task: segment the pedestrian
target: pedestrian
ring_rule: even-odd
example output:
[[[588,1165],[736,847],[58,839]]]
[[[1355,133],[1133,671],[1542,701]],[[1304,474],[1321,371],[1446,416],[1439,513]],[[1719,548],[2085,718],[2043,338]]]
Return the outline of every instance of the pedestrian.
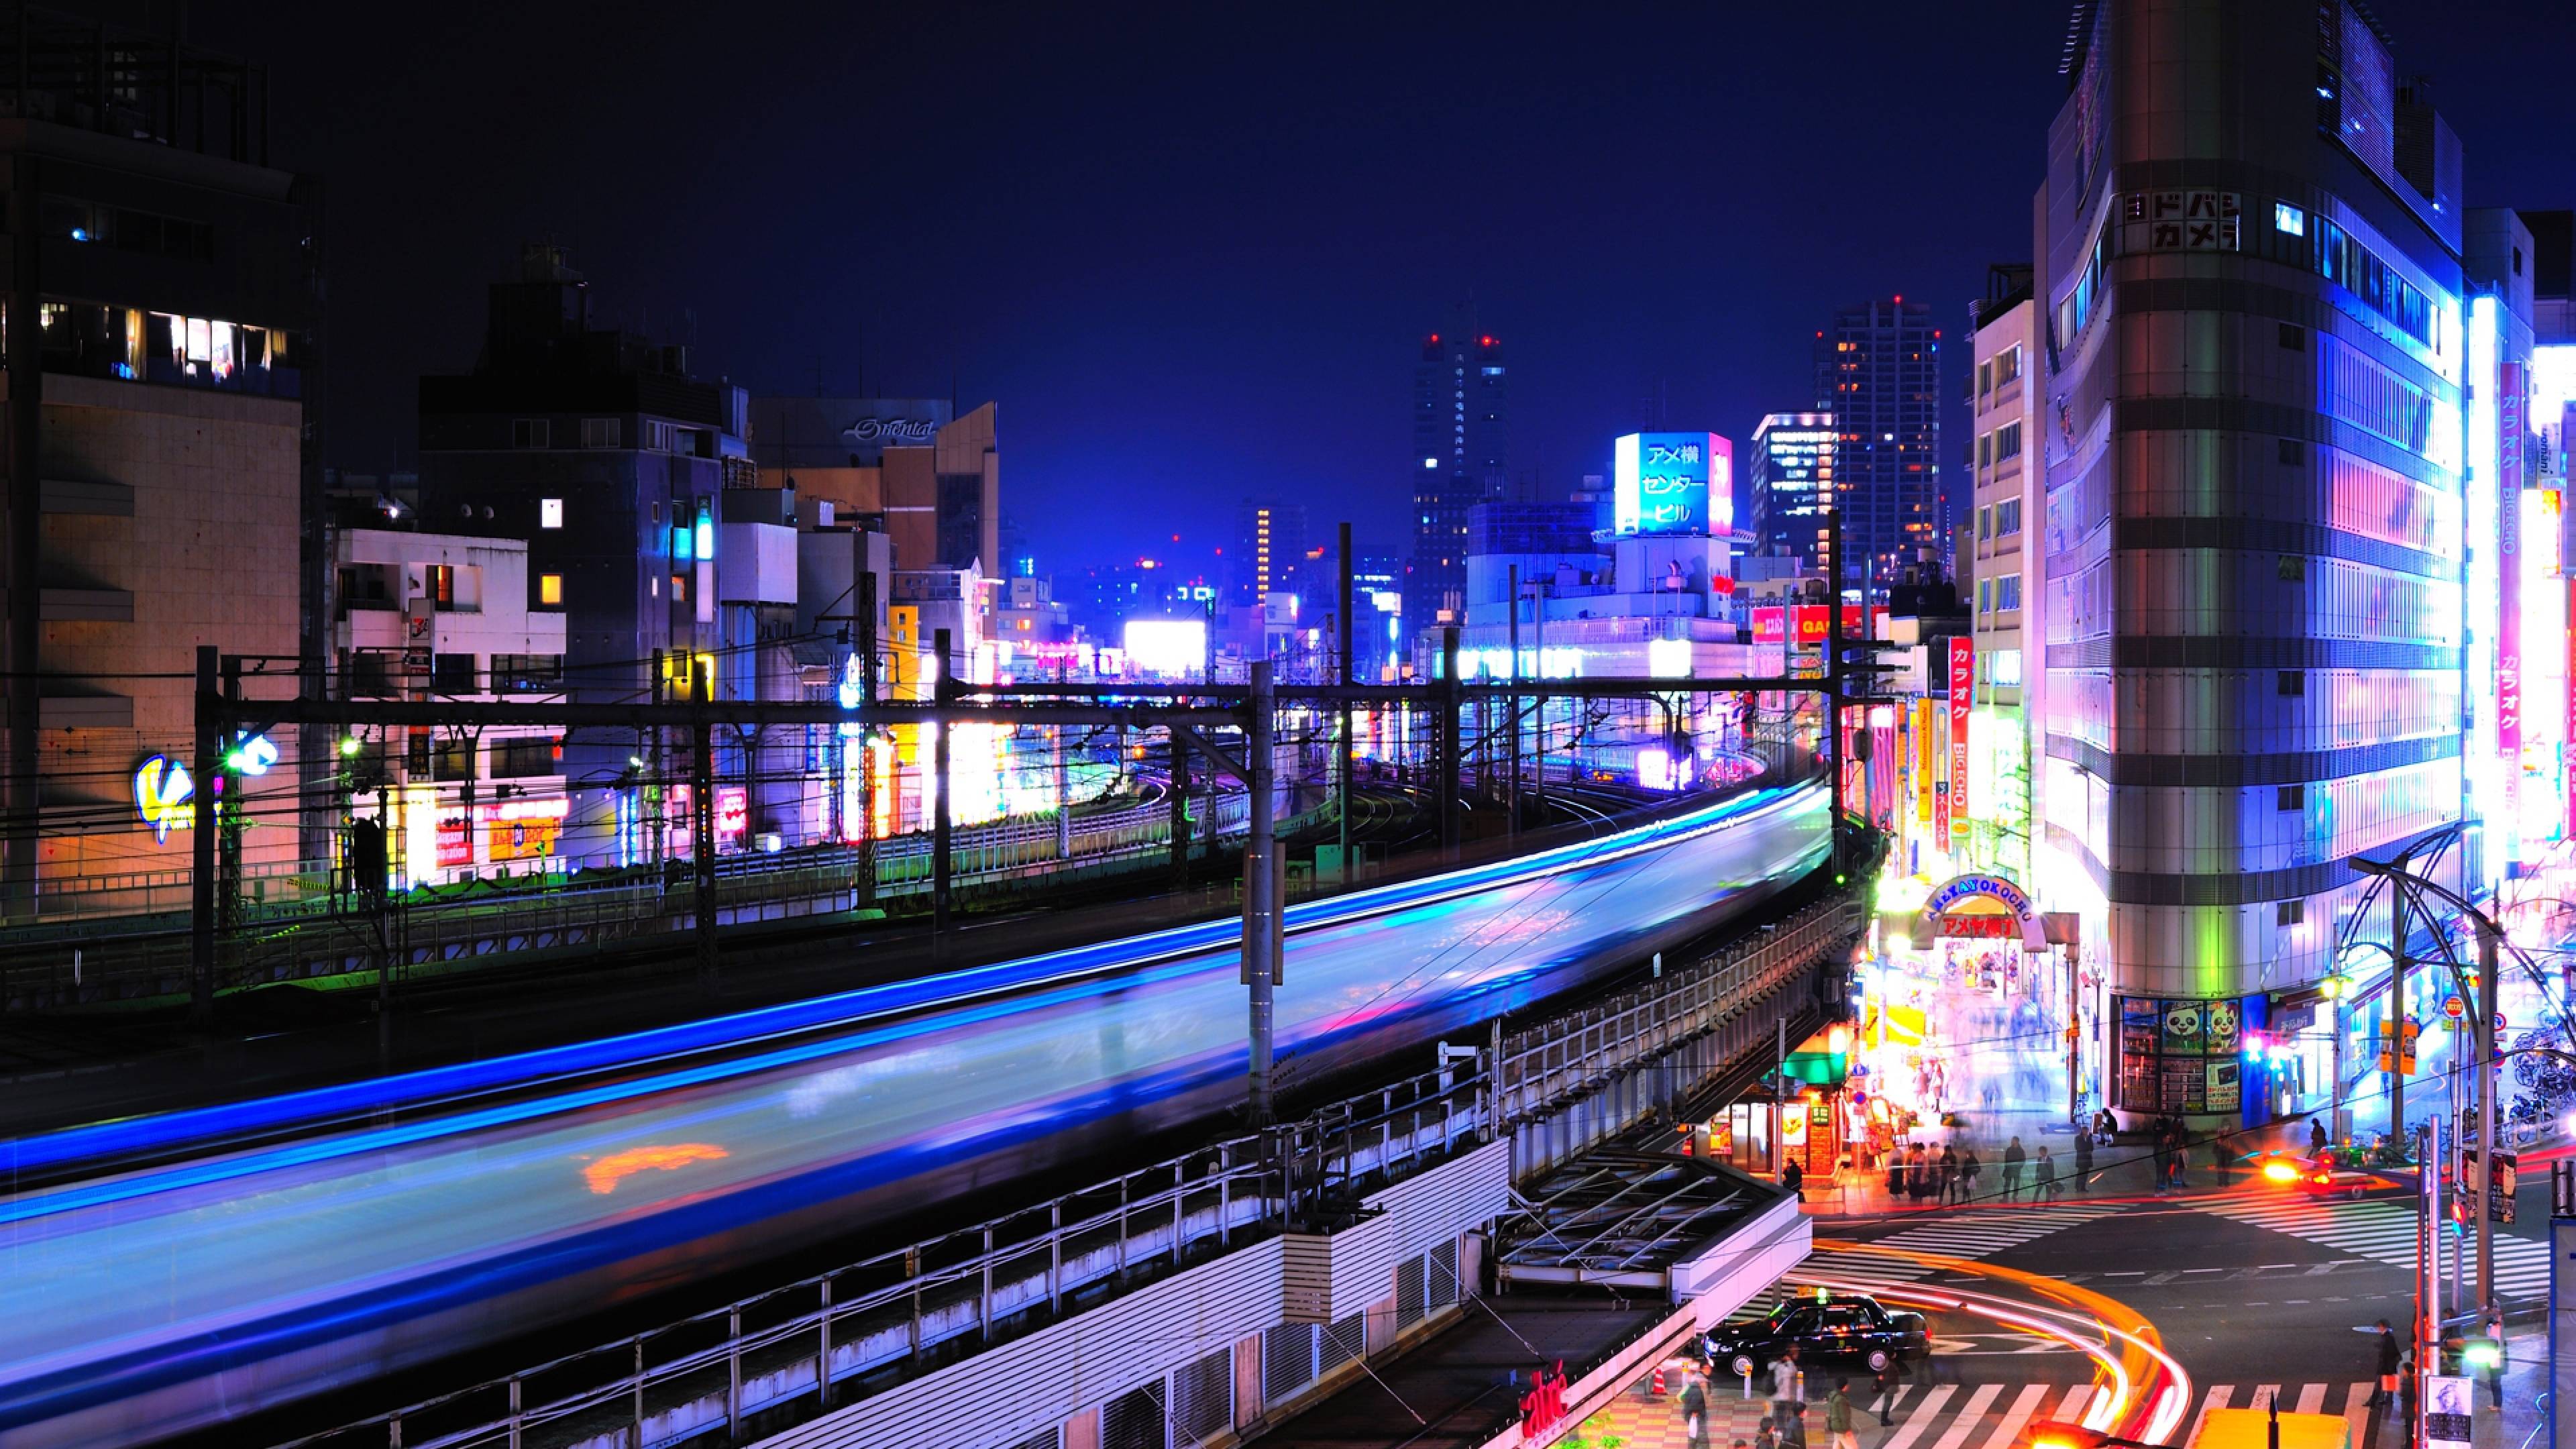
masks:
[[[2035,1166],[2035,1181],[2034,1200],[2045,1201],[2054,1201],[2057,1193],[2056,1167],[2047,1146],[2042,1145]]]
[[[1826,1426],[1830,1449],[1858,1449],[1858,1442],[1853,1423],[1852,1407],[1847,1395],[1848,1379],[1837,1379],[1826,1404]]]
[[[1793,1159],[1784,1165],[1780,1178],[1781,1185],[1803,1202],[1803,1172],[1799,1164]]]
[[[1958,1160],[1955,1147],[1945,1143],[1935,1169],[1938,1186],[1938,1201],[1945,1205],[1952,1201],[1957,1190],[1958,1170]]]
[[[1908,1167],[1911,1197],[1918,1202],[1929,1196],[1933,1188],[1932,1159],[1928,1147],[1918,1142],[1910,1151]]]
[[[1774,1418],[1765,1416],[1759,1422],[1753,1442],[1752,1449],[1777,1449],[1776,1422]]]
[[[1695,1372],[1688,1374],[1680,1405],[1688,1449],[1707,1449],[1707,1432],[1708,1396],[1702,1376]]]
[[[2003,1196],[2005,1201],[2018,1201],[2027,1156],[2017,1134],[2010,1139],[2004,1156],[2003,1175]]]
[[[1903,1373],[1900,1361],[1891,1355],[1876,1373],[1872,1408],[1880,1418],[1883,1426],[1892,1425],[1895,1406],[1903,1385]]]
[[[2414,1353],[2409,1349],[2401,1358],[2399,1376],[2400,1423],[2407,1427],[2407,1442],[2411,1442],[2412,1431],[2416,1422],[2417,1396],[2417,1376],[2414,1370]]]
[[[1784,1348],[1780,1357],[1774,1361],[1771,1371],[1773,1415],[1784,1438],[1790,1432],[1789,1417],[1792,1406],[1800,1403],[1798,1352],[1796,1345],[1792,1344]]]
[[[2170,1172],[2169,1160],[2170,1156],[2169,1141],[2160,1119],[2150,1126],[2155,1192],[2161,1196],[2167,1191]]]
[[[1971,1146],[1962,1156],[1960,1162],[1959,1201],[1964,1204],[1972,1199],[1976,1190],[1976,1183],[1981,1171],[1981,1161]]]
[[[2310,1132],[2310,1152],[2312,1157],[2323,1157],[2327,1151],[2329,1144],[2328,1134],[2318,1119],[2312,1117],[2309,1124]]]
[[[1805,1449],[1808,1443],[1804,1419],[1806,1404],[1802,1401],[1792,1402],[1782,1425],[1780,1436],[1781,1449]]]
[[[2212,1170],[2221,1188],[2225,1187],[2227,1179],[2226,1173],[2231,1160],[2231,1144],[2224,1132],[2212,1134],[2209,1145]]]
[[[2388,1320],[2384,1318],[2377,1320],[2378,1333],[2376,1379],[2368,1407],[2384,1410],[2394,1406],[2396,1396],[2397,1382],[2403,1349]]]
[[[2092,1134],[2088,1131],[2078,1135],[2075,1150],[2074,1190],[2079,1194],[2087,1192],[2089,1179],[2094,1170],[2094,1140]]]
[[[2500,1316],[2491,1314],[2485,1321],[2485,1335],[2495,1343],[2497,1351],[2494,1361],[2484,1370],[2495,1407],[2500,1411],[2504,1405],[2502,1378],[2506,1361],[2504,1325]]]

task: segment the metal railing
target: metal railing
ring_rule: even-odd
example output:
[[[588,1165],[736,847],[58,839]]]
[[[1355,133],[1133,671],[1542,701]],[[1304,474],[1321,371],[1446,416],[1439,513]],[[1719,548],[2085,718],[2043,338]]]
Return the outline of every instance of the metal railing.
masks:
[[[1603,1080],[1637,1062],[1653,1058],[1714,1027],[1793,976],[1826,951],[1848,943],[1866,922],[1865,909],[1847,897],[1813,905],[1769,929],[1743,938],[1650,984],[1617,994],[1503,1039],[1499,1118],[1506,1125],[1529,1120],[1586,1093]]]
[[[1352,1210],[1366,1193],[1481,1141],[1714,1024],[1847,940],[1864,913],[1858,903],[1840,899],[1743,938],[1656,982],[1505,1038],[1499,1061],[1484,1049],[1473,1068],[1426,1073],[1347,1099],[1272,1133],[1234,1136],[1132,1173],[522,1371],[293,1443],[292,1449],[380,1445],[398,1449],[645,1449],[720,1430],[737,1442],[751,1434],[750,1416],[797,1406],[808,1416],[902,1381],[902,1365],[950,1363],[966,1346],[999,1344],[1293,1224],[1311,1226]]]
[[[477,896],[395,892],[384,914],[332,906],[328,899],[243,907],[240,928],[220,949],[219,981],[227,987],[372,970],[380,952],[390,953],[398,971],[497,951],[604,945],[685,929],[694,919],[697,886],[686,873],[663,877],[633,873],[590,886],[570,876]],[[1026,880],[1131,868],[1169,852],[1169,804],[1149,803],[1075,820],[1067,842],[1060,842],[1053,817],[1018,817],[960,829],[952,846],[952,890],[962,903],[1014,891]],[[10,932],[0,956],[0,1003],[61,996],[68,988],[136,996],[184,989],[186,923],[181,919],[145,932],[106,934],[95,924]],[[716,909],[725,923],[851,910],[859,904],[857,847],[804,851],[789,861],[759,855],[722,858],[718,865]],[[887,839],[876,848],[877,899],[923,896],[932,889],[932,847],[928,837],[911,835]],[[1221,836],[1240,833],[1249,814],[1244,796],[1223,794],[1200,802],[1194,827]],[[81,950],[75,981],[74,946]]]

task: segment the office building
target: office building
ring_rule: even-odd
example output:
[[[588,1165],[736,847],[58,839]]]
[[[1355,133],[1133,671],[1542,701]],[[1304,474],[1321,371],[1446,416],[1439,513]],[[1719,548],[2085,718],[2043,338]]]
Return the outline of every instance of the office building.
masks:
[[[1752,549],[1764,556],[1798,559],[1807,569],[1821,568],[1827,543],[1828,515],[1834,503],[1838,434],[1830,412],[1767,413],[1757,426],[1752,437],[1747,504]]]
[[[1940,334],[1926,305],[1896,297],[1842,309],[1814,340],[1816,409],[1833,415],[1837,436],[1834,465],[1835,494],[1843,511],[1846,588],[1856,587],[1865,571],[1873,598],[1884,598],[1887,583],[1926,549],[1942,550],[1940,452],[1942,411]]]
[[[2365,6],[2198,5],[2175,0],[2106,0],[2077,7],[2035,220],[2041,415],[2021,462],[2045,469],[2042,904],[2080,916],[2085,968],[2105,984],[2086,1009],[2087,1070],[2122,1114],[2268,1118],[2286,1102],[2322,1106],[2337,1023],[2312,988],[2331,972],[2366,883],[2351,862],[2387,855],[2462,818],[2464,726],[2475,755],[2493,730],[2492,706],[2463,694],[2463,618],[2477,656],[2495,592],[2496,485],[2463,390],[2492,371],[2504,329],[2492,303],[2464,311],[2459,146],[2421,95],[2399,92],[2390,42]],[[2476,832],[2437,869],[2487,876]],[[2279,1037],[2280,1052],[2239,1053],[2241,1033]]]
[[[2030,264],[1990,268],[1987,295],[1970,306],[1972,337],[1970,474],[1972,486],[1969,519],[1954,550],[1973,623],[1969,738],[1950,745],[1967,752],[1966,793],[1952,804],[1957,862],[1962,868],[1995,871],[2027,891],[2032,886],[2033,754],[2031,733],[2043,673],[2029,664],[2039,633],[2034,628],[2040,592],[2039,524],[2044,514],[2045,492],[2035,450],[2041,417],[2035,368],[2037,311]]]
[[[996,408],[989,402],[961,416],[946,399],[855,399],[764,397],[751,403],[748,451],[759,467],[762,487],[793,487],[805,503],[830,503],[834,523],[889,534],[897,568],[911,570],[975,568],[986,580],[1003,575]]]
[[[1244,500],[1238,507],[1234,541],[1227,557],[1230,604],[1237,607],[1257,606],[1273,592],[1293,593],[1318,604],[1334,589],[1335,581],[1316,582],[1307,578],[1307,511],[1304,505],[1273,498]]]
[[[1415,507],[1413,542],[1404,584],[1404,636],[1409,639],[1438,624],[1445,610],[1453,623],[1462,617],[1468,509],[1477,503],[1501,498],[1506,490],[1508,389],[1499,339],[1480,329],[1475,306],[1471,303],[1453,306],[1445,328],[1425,335],[1416,365],[1413,394],[1413,448],[1406,470]]]
[[[589,287],[555,246],[526,247],[516,279],[491,285],[486,342],[473,372],[419,380],[422,525],[444,532],[527,539],[530,606],[564,612],[566,689],[574,700],[628,701],[663,692],[684,697],[711,671],[720,693],[750,661],[722,659],[717,564],[721,492],[752,476],[742,439],[746,401],[743,389],[690,376],[684,350],[591,323]],[[604,849],[633,742],[577,733],[567,742],[565,766],[576,792],[571,829],[577,854]]]
[[[147,32],[20,6],[0,32],[0,177],[15,246],[6,299],[9,421],[6,838],[0,846],[0,911],[17,920],[36,912],[185,908],[186,899],[124,886],[189,866],[193,777],[193,682],[198,646],[262,658],[275,673],[245,687],[251,697],[319,693],[323,677],[319,344],[322,245],[318,184],[269,163],[265,71],[197,47],[166,26]],[[251,876],[287,871],[327,850],[328,813],[298,798],[312,737],[281,730],[244,786],[243,859]]]
[[[528,581],[529,544],[523,540],[421,532],[396,527],[353,527],[332,530],[331,650],[344,697],[360,700],[524,701],[562,696],[566,615],[535,603]],[[383,822],[396,887],[438,883],[482,875],[542,872],[567,866],[560,833],[569,812],[560,728],[521,725],[493,727],[470,733],[415,727],[369,733],[336,759],[333,806],[355,819]]]

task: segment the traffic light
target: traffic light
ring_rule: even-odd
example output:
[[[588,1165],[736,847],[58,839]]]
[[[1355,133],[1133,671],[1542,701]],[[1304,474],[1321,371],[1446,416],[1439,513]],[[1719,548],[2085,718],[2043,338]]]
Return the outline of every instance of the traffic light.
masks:
[[[337,752],[344,758],[352,758],[358,755],[363,748],[363,741],[357,736],[353,734],[341,737],[337,743]]]

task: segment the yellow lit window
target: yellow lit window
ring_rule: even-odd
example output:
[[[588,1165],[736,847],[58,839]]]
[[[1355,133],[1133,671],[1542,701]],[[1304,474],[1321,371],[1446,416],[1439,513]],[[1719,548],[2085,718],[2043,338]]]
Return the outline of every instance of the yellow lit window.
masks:
[[[540,576],[539,585],[539,600],[542,605],[553,606],[560,606],[563,601],[562,575],[553,573],[547,573]]]

